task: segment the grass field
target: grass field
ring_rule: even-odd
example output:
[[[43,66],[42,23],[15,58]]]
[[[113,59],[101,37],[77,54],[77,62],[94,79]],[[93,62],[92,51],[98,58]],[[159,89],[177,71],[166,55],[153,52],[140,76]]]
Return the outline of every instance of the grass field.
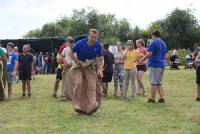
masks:
[[[55,77],[54,75],[38,75],[35,80],[32,81],[32,88],[33,93],[31,98],[26,97],[22,99],[21,84],[14,85],[13,97],[10,101],[0,102],[0,134],[75,134],[200,134],[200,103],[194,101],[196,93],[195,76],[195,70],[186,70],[183,69],[179,70],[165,70],[165,80],[164,84],[166,100],[166,104],[146,104],[147,97],[142,97],[130,98],[126,100],[112,97],[113,88],[113,84],[110,84],[109,97],[104,99],[101,107],[98,112],[91,116],[77,115],[73,110],[70,102],[64,102],[58,100],[60,99],[51,98],[51,94]],[[148,92],[150,87],[147,79],[148,73],[145,74],[145,87]]]

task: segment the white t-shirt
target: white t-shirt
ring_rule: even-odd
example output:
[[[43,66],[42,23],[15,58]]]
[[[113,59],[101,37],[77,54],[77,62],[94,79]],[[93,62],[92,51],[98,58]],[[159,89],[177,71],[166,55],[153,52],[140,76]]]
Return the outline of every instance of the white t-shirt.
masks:
[[[73,59],[69,56],[70,51],[71,53],[71,49],[68,45],[68,47],[64,48],[62,52],[62,56],[63,56],[65,61],[69,64],[74,64],[74,63]]]

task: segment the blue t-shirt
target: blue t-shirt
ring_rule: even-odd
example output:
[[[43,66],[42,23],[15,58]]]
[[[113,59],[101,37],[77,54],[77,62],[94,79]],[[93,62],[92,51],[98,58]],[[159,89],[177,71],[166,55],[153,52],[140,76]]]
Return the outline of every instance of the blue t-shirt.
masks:
[[[167,51],[167,47],[165,43],[160,39],[157,39],[152,42],[147,50],[148,52],[152,52],[152,56],[149,58],[148,63],[148,67],[159,68],[164,68],[164,65],[165,55]]]
[[[87,39],[83,39],[79,41],[78,41],[74,47],[72,49],[73,52],[77,54],[77,58],[82,61],[85,61],[86,59],[91,60],[96,58],[97,57],[103,56],[103,50],[101,45],[100,42],[97,41],[93,46],[88,46],[87,41],[89,40]]]
[[[7,61],[7,70],[8,72],[12,72],[14,70],[15,62],[16,61],[18,61],[18,57],[16,53],[12,52],[14,53],[10,53],[9,56],[8,60]]]

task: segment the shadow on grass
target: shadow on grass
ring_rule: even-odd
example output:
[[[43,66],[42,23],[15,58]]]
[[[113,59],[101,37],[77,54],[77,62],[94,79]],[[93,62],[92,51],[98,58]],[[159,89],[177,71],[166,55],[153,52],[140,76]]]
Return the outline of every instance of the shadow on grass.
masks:
[[[26,97],[23,96],[19,97],[15,97],[7,100],[7,102],[16,100],[17,101],[32,100],[31,99],[33,98],[31,97]]]

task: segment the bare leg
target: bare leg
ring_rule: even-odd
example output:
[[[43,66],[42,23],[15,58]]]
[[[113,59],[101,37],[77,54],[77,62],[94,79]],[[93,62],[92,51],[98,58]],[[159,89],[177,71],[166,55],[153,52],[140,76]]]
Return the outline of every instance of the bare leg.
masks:
[[[163,99],[164,97],[164,93],[162,85],[157,85],[159,96],[160,94],[160,99]]]
[[[141,93],[141,85],[139,81],[139,77],[140,79],[139,74],[139,70],[137,73],[137,79],[138,91],[139,96]]]
[[[26,92],[26,80],[22,80],[22,90],[24,96]]]
[[[30,85],[31,81],[30,80],[26,80],[27,88],[29,97],[31,93],[31,83]]]
[[[54,84],[54,87],[53,94],[56,94],[58,89],[60,80],[58,79],[57,78]]]
[[[12,83],[8,83],[8,98],[10,98],[12,93]]]
[[[157,85],[151,85],[151,99],[155,100],[155,96],[157,91]]]
[[[103,90],[103,96],[106,97],[107,96],[108,84],[107,82],[103,82],[102,84]]]
[[[138,85],[138,90],[140,90],[143,95],[144,93],[144,88],[143,79],[145,72],[141,71],[138,71],[137,77]]]

